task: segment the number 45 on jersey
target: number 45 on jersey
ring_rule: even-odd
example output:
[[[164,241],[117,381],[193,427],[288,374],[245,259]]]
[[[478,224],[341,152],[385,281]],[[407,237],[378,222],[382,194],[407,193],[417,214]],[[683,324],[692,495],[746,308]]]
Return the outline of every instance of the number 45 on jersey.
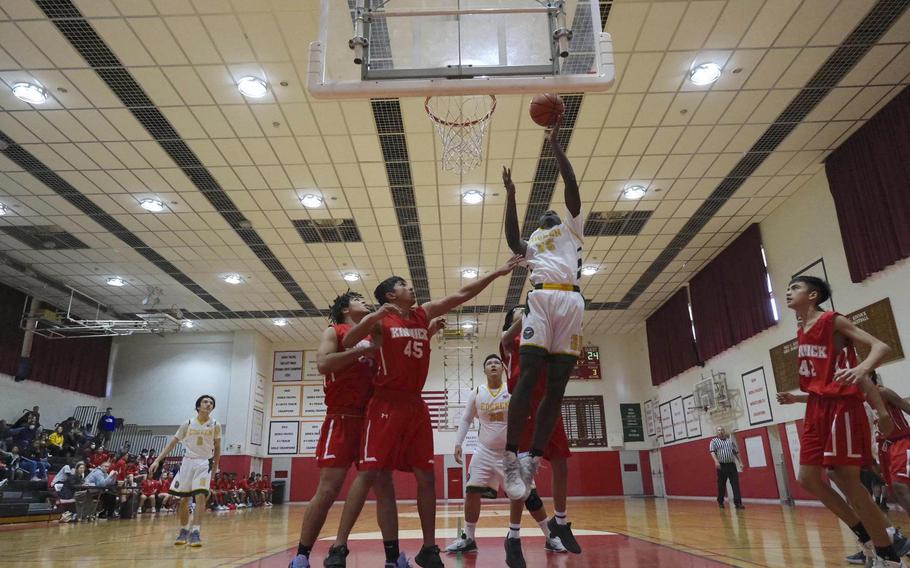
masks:
[[[424,352],[422,342],[414,340],[410,340],[406,345],[404,350],[404,354],[409,357],[416,359],[422,359]]]

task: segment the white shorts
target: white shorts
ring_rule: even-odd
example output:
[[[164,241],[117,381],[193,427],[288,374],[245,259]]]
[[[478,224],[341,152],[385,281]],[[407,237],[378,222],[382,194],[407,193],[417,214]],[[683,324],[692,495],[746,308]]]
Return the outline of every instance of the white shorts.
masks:
[[[467,491],[471,488],[490,488],[497,491],[501,486],[504,487],[504,481],[505,477],[502,462],[504,455],[504,450],[491,450],[479,444],[471,460],[469,468],[469,478],[466,485]]]
[[[531,291],[528,295],[528,313],[524,315],[523,327],[520,344],[538,347],[553,355],[565,355],[578,356],[582,346],[582,329],[585,304],[582,294],[570,291],[540,289]]]
[[[190,496],[198,494],[208,495],[210,491],[210,481],[211,477],[210,464],[209,459],[190,458],[184,457],[177,473],[174,478],[169,490],[169,494],[180,496]]]

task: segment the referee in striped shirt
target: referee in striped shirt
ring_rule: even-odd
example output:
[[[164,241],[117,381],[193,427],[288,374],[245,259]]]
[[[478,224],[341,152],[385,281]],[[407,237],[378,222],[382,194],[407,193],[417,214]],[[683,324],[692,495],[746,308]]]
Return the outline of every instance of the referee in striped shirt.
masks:
[[[717,436],[710,441],[709,450],[717,471],[717,499],[719,507],[723,510],[727,480],[729,480],[732,488],[734,504],[736,509],[744,509],[741,498],[738,474],[738,468],[742,467],[737,446],[735,440],[730,438],[724,427],[718,427],[716,431]]]

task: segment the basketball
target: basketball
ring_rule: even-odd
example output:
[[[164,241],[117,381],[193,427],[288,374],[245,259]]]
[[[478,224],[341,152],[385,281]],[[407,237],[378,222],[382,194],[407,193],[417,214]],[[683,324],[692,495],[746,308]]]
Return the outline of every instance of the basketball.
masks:
[[[565,105],[560,95],[548,93],[544,94],[535,95],[531,101],[529,110],[532,120],[537,124],[544,127],[552,127],[565,112]]]

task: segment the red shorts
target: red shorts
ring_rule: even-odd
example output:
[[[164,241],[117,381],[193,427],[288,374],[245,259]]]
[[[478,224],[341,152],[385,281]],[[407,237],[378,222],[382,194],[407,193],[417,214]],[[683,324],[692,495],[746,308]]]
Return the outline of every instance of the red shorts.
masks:
[[[860,466],[872,464],[871,445],[871,434],[863,400],[851,397],[821,397],[810,393],[808,400],[801,439],[800,464],[830,467],[851,465]]]
[[[143,491],[142,494],[143,495],[147,497],[153,497],[157,494],[155,492],[149,493]]]
[[[427,405],[419,396],[411,393],[376,391],[367,408],[360,464],[360,469],[392,471],[434,470],[434,455],[433,432]]]
[[[887,457],[887,465],[884,460],[881,466],[882,470],[888,484],[895,482],[910,485],[910,460],[907,459],[910,454],[910,437],[904,437],[888,442],[888,448],[887,452],[883,452]]]
[[[556,423],[552,434],[544,451],[543,458],[550,461],[570,458],[571,454],[562,416],[560,415]],[[541,399],[535,396],[532,400],[531,411],[519,444],[519,452],[526,452],[530,450],[538,407]]]
[[[316,451],[317,466],[321,468],[346,468],[357,464],[359,460],[364,421],[364,417],[339,414],[329,414],[323,423]]]

